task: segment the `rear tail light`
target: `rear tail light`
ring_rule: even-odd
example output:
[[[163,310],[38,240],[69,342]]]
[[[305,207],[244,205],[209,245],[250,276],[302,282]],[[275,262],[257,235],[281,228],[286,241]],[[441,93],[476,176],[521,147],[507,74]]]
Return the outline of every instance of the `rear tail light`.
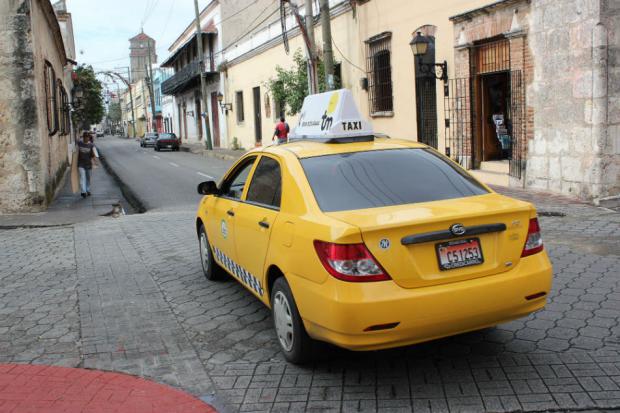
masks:
[[[539,225],[537,218],[532,218],[529,222],[528,232],[526,241],[522,252],[521,257],[525,257],[539,252],[543,250],[543,243]]]
[[[336,278],[341,280],[353,282],[385,281],[391,279],[390,277],[378,263],[363,243],[355,244],[338,244],[315,240],[314,245],[320,260],[327,271]]]

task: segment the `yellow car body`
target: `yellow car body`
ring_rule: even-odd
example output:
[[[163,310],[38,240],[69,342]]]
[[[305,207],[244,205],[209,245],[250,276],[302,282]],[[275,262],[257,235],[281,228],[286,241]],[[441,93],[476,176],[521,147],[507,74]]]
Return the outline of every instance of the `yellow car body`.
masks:
[[[407,149],[429,150],[474,181],[460,166],[425,145],[403,140],[376,138],[371,141],[331,144],[301,140],[283,145],[264,147],[249,152],[238,160],[223,178],[221,185],[251,158],[254,162],[237,199],[219,195],[204,196],[198,208],[196,228],[204,226],[216,261],[267,306],[271,307],[270,291],[275,279],[283,275],[288,283],[306,331],[310,337],[352,350],[372,350],[407,345],[484,328],[525,316],[544,307],[552,282],[552,268],[545,250],[526,256],[521,256],[528,233],[528,223],[537,216],[533,204],[503,196],[477,182],[487,193],[459,198],[352,210],[325,212],[321,209],[300,161],[307,158],[336,154]],[[364,244],[389,276],[387,280],[372,282],[351,282],[332,277],[318,256],[315,244],[316,240],[339,244]],[[455,222],[472,229],[502,223],[504,230],[477,234],[484,258],[484,263],[441,271],[439,267],[436,231],[446,230]],[[279,209],[245,201],[249,185],[259,162],[265,156],[279,163],[281,174],[281,200]],[[406,238],[416,234],[431,234],[432,242],[418,239],[407,245]]]

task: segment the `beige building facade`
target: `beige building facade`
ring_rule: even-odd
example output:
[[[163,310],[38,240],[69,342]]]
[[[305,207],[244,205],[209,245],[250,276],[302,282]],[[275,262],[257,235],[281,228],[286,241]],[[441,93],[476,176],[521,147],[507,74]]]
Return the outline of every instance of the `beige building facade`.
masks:
[[[361,110],[372,122],[376,131],[395,137],[421,141],[448,155],[487,183],[545,190],[596,200],[613,197],[620,193],[620,172],[617,93],[620,87],[618,50],[620,43],[618,33],[620,8],[613,2],[598,0],[587,1],[504,0],[492,2],[485,0],[445,0],[441,2],[398,0],[339,1],[331,0],[333,45],[343,87],[351,89]],[[267,82],[275,73],[276,66],[291,67],[293,51],[305,46],[291,16],[287,22],[290,55],[284,52],[280,21],[270,24],[229,46],[225,54],[225,101],[233,105],[227,117],[229,138],[246,148],[270,143],[278,110],[267,88]],[[430,43],[425,56],[414,56],[410,43],[418,32]],[[322,49],[321,29],[315,9],[315,43]],[[288,116],[291,127],[296,124],[297,116]],[[438,65],[446,61],[447,77]]]
[[[122,93],[121,98],[122,122],[126,135],[130,137],[142,137],[146,132],[151,131],[152,120],[151,119],[149,86],[144,78],[130,84],[131,90],[131,95],[128,88]],[[133,99],[133,118],[131,113],[132,105],[131,99]]]
[[[61,8],[64,31],[62,31],[53,7],[49,0],[11,0],[0,3],[0,105],[0,213],[41,211],[46,208],[63,178],[69,164],[73,141],[70,117],[72,58],[69,54],[74,51],[71,20],[65,8]]]

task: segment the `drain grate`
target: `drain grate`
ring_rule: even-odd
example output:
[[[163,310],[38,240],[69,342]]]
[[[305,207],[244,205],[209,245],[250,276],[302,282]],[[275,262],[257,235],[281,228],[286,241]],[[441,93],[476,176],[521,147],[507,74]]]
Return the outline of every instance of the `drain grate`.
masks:
[[[538,211],[538,216],[551,217],[565,217],[566,215],[565,213],[556,211]]]

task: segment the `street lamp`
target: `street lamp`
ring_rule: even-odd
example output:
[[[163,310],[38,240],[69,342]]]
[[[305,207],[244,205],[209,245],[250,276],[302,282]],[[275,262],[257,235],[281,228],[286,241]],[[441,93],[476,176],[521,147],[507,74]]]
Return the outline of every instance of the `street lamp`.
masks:
[[[226,115],[228,112],[228,110],[232,111],[232,104],[230,103],[225,103],[223,102],[224,98],[223,94],[220,92],[218,92],[217,99],[221,109],[224,110]]]
[[[83,97],[83,90],[81,86],[77,85],[75,85],[72,90],[72,98],[71,105],[74,109],[75,108],[79,107],[81,105],[81,101]]]
[[[436,79],[447,82],[448,78],[447,71],[447,62],[439,63],[426,63],[422,62],[422,57],[427,53],[429,44],[429,39],[420,32],[418,31],[411,41],[410,44],[414,57],[419,58],[419,66],[422,73],[434,75]]]

